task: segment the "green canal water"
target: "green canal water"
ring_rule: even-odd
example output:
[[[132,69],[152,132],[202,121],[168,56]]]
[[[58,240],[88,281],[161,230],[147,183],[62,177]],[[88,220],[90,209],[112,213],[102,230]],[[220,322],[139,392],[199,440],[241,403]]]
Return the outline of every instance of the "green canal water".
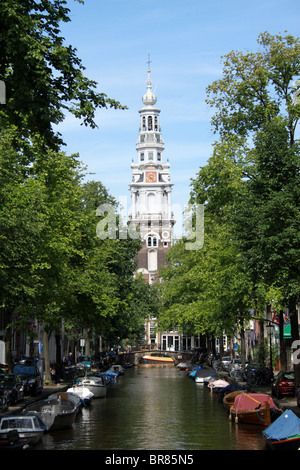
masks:
[[[108,386],[106,398],[94,399],[89,408],[83,408],[72,429],[45,434],[37,449],[58,450],[153,450],[170,451],[229,450],[265,450],[265,443],[261,435],[262,428],[254,425],[236,424],[228,419],[228,413],[216,392],[212,393],[206,385],[196,383],[183,371],[178,371],[176,367],[168,366],[151,366],[147,365],[127,369],[124,375],[119,377],[117,383]]]

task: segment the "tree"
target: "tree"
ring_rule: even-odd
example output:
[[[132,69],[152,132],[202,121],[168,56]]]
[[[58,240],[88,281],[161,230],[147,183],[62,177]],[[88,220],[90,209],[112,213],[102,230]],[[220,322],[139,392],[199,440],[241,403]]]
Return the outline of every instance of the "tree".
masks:
[[[76,50],[70,45],[65,45],[64,38],[60,36],[59,23],[70,21],[69,10],[66,6],[66,0],[45,0],[37,2],[32,0],[3,0],[0,4],[0,79],[6,83],[6,105],[1,107],[0,114],[0,129],[6,128],[7,124],[16,126],[23,137],[29,140],[34,135],[39,135],[39,140],[52,146],[62,142],[53,129],[53,124],[57,124],[63,121],[65,112],[69,112],[82,121],[84,125],[96,127],[95,116],[95,109],[105,107],[124,108],[116,101],[97,91],[97,83],[87,78],[84,74],[84,67],[77,55]]]
[[[216,112],[212,120],[213,126],[220,134],[222,141],[226,141],[229,135],[249,144],[240,150],[244,160],[252,161],[251,171],[245,180],[245,191],[238,206],[237,217],[240,221],[239,228],[243,227],[243,241],[241,247],[241,252],[253,267],[252,274],[255,283],[265,283],[270,287],[274,281],[280,286],[286,285],[286,301],[290,310],[294,325],[292,329],[294,341],[299,338],[296,311],[296,305],[299,299],[299,279],[297,255],[299,243],[298,209],[299,201],[298,191],[299,153],[296,132],[300,110],[299,98],[300,48],[299,39],[287,34],[274,36],[266,32],[259,36],[258,42],[262,50],[255,53],[242,53],[233,51],[224,58],[223,77],[208,87],[208,103],[215,108]],[[299,370],[296,380],[300,382]],[[237,239],[241,235],[237,230]]]

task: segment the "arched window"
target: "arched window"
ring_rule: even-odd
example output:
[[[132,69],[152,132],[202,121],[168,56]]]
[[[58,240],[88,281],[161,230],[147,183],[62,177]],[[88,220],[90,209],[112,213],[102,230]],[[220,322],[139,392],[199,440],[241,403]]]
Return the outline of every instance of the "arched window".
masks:
[[[158,239],[156,235],[152,234],[150,234],[147,239],[147,246],[150,247],[157,247],[158,245]]]
[[[153,129],[152,116],[148,116],[148,129],[149,131]]]

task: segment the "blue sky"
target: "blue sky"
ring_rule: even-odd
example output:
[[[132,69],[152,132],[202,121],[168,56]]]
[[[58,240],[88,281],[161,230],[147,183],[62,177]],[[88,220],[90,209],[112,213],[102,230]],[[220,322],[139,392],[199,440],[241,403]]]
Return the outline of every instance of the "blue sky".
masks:
[[[207,86],[222,76],[221,57],[233,50],[245,52],[258,50],[257,38],[260,33],[266,31],[272,34],[287,33],[299,37],[299,0],[211,0],[207,1],[201,0],[86,0],[84,5],[68,0],[71,22],[60,26],[66,42],[76,48],[86,70],[84,74],[98,83],[98,90],[127,106],[129,110],[98,110],[96,120],[99,128],[92,130],[81,125],[78,120],[68,115],[59,129],[67,146],[67,153],[79,153],[80,159],[87,166],[90,173],[89,179],[101,181],[116,199],[127,197],[130,206],[129,186],[131,179],[131,161],[136,159],[136,142],[138,137],[139,111],[143,105],[141,99],[146,89],[148,52],[151,56],[151,75],[154,91],[157,95],[157,107],[161,110],[160,119],[163,139],[165,143],[164,160],[169,159],[171,179],[174,184],[172,198],[175,215],[178,220],[176,232],[180,235],[181,227],[179,212],[188,203],[190,191],[190,181],[207,161],[212,152],[212,144],[218,137],[213,134],[210,122],[212,112],[205,103]]]

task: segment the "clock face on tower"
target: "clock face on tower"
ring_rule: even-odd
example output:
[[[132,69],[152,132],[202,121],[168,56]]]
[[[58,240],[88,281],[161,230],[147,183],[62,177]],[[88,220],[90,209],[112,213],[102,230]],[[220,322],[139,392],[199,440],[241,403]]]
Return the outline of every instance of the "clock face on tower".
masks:
[[[157,176],[156,172],[151,171],[147,171],[146,174],[146,182],[149,183],[153,183],[157,181]]]

